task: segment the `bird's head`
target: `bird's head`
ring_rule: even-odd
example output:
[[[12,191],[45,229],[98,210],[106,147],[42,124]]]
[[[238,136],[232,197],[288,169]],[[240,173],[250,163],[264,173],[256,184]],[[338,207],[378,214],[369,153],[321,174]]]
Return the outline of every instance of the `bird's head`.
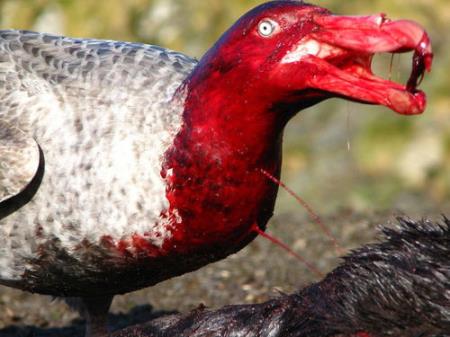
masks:
[[[215,103],[221,99],[218,88],[230,98],[253,106],[262,104],[274,110],[291,110],[292,113],[330,97],[340,97],[359,102],[383,105],[401,114],[418,114],[424,111],[426,103],[425,94],[416,88],[426,70],[431,70],[432,54],[430,41],[424,29],[414,22],[405,20],[391,21],[384,14],[369,16],[338,16],[323,8],[292,0],[280,0],[266,3],[250,11],[237,21],[201,59],[198,68],[193,77],[197,83],[204,82],[214,97]],[[371,70],[372,57],[377,53],[402,53],[414,51],[412,72],[408,84],[401,84],[375,76]]]

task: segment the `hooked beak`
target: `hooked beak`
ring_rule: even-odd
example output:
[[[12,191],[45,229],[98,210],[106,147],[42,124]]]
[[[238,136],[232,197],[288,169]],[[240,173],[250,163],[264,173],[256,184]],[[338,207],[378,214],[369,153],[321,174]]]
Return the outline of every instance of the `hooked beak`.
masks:
[[[318,28],[314,31],[301,39],[281,60],[281,64],[300,62],[315,70],[313,76],[308,76],[305,84],[306,88],[316,89],[357,101],[366,103],[383,105],[401,114],[411,115],[423,113],[426,105],[426,98],[425,93],[417,89],[424,75],[425,70],[430,71],[433,57],[430,40],[423,28],[414,22],[405,20],[392,21],[386,18],[384,14],[379,15],[360,17],[339,16],[318,14],[313,19]],[[412,71],[408,82],[404,85],[377,77],[372,73],[371,66],[372,60],[375,53],[402,53],[414,50]]]

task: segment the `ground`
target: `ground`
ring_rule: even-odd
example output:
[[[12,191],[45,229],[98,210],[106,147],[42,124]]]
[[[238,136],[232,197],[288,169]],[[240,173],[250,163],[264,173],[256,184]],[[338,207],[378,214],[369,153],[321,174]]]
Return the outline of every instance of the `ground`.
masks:
[[[110,318],[111,328],[115,330],[126,326],[145,321],[162,314],[177,311],[187,311],[202,305],[214,308],[229,304],[262,302],[282,292],[290,292],[318,279],[315,275],[299,262],[271,242],[259,237],[250,245],[240,252],[222,261],[210,265],[190,274],[164,282],[154,287],[116,297],[113,303]],[[83,321],[62,302],[46,296],[34,295],[1,286],[0,294],[0,337],[83,337]],[[324,234],[301,210],[274,216],[269,226],[268,232],[278,237],[316,266],[324,273],[330,271],[339,261],[337,253]],[[342,246],[347,250],[377,240],[377,227],[383,223],[395,223],[395,216],[401,212],[376,212],[360,214],[347,210],[342,210],[333,216],[324,217],[324,222],[330,227]],[[431,211],[424,213],[410,214],[415,217],[428,217],[439,220],[439,212]]]

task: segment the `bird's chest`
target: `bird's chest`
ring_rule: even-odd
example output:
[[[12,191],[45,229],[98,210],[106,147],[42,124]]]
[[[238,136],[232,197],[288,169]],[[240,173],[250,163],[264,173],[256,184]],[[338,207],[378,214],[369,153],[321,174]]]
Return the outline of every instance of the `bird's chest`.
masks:
[[[173,238],[169,244],[172,250],[174,246],[180,251],[207,250],[212,247],[220,246],[230,248],[234,252],[241,248],[243,243],[254,237],[252,228],[255,224],[263,228],[273,212],[278,187],[263,175],[262,170],[266,170],[275,176],[279,176],[280,164],[280,154],[278,146],[268,147],[265,151],[255,150],[245,144],[236,145],[229,142],[213,141],[194,144],[168,153],[163,169],[163,173],[167,182],[167,196],[170,206],[167,214],[172,225]]]

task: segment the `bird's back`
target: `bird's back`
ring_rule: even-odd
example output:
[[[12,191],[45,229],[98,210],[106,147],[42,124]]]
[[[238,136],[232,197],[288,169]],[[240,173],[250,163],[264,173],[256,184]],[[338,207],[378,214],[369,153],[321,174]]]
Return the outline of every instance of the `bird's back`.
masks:
[[[185,56],[162,48],[140,44],[109,41],[74,39],[23,31],[0,31],[0,282],[20,287],[20,279],[33,268],[33,259],[49,253],[45,250],[54,244],[67,255],[67,259],[81,259],[77,252],[80,246],[97,245],[106,238],[117,240],[137,233],[146,235],[149,241],[157,247],[168,232],[161,215],[168,206],[165,194],[165,184],[161,174],[161,161],[181,125],[183,96],[174,98],[175,91],[196,65],[196,61]]]

